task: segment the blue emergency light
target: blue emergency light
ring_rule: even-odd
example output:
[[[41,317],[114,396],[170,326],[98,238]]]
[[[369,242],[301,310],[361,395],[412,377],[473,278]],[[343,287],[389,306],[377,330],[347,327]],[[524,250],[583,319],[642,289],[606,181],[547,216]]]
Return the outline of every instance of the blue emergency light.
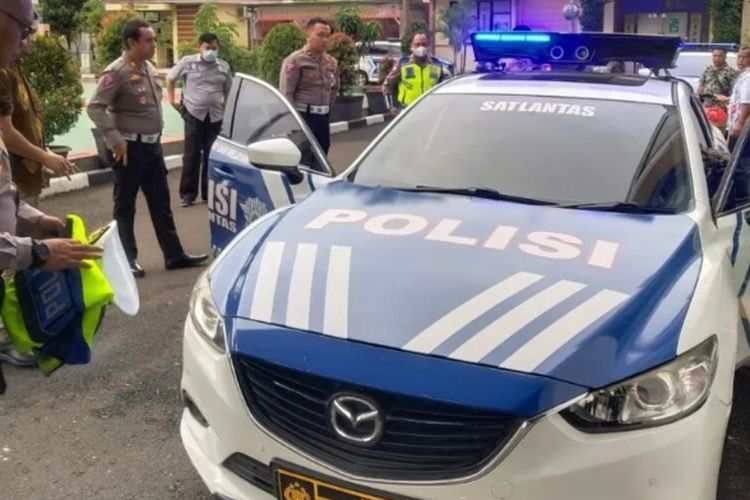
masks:
[[[496,65],[501,58],[528,59],[537,64],[585,65],[602,66],[613,61],[635,62],[654,70],[673,68],[682,43],[680,37],[672,36],[629,34],[532,32],[476,32],[471,35],[472,44],[476,62],[483,64]]]

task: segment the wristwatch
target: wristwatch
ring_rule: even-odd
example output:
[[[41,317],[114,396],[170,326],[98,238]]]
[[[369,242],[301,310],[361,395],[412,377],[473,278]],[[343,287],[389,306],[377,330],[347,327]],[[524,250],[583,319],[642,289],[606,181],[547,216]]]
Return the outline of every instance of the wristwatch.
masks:
[[[45,266],[49,257],[49,249],[47,245],[43,242],[38,240],[33,240],[31,252],[32,256],[32,268],[40,268]]]

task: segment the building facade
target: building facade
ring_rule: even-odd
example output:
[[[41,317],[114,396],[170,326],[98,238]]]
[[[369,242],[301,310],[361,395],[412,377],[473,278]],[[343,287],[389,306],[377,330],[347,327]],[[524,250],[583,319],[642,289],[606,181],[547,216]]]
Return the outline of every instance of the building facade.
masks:
[[[677,35],[690,42],[710,42],[710,21],[708,0],[614,0],[614,30],[620,32],[654,34]]]

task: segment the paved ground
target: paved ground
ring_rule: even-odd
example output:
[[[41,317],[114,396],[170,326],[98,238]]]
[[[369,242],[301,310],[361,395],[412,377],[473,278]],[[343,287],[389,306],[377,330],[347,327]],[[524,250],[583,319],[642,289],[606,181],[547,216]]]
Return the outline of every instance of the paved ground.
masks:
[[[178,424],[181,408],[179,394],[182,323],[187,312],[188,296],[199,270],[165,272],[156,249],[156,243],[144,205],[139,205],[137,230],[147,278],[139,282],[142,301],[142,312],[135,318],[128,318],[112,309],[97,342],[92,364],[81,367],[66,367],[47,380],[36,372],[7,369],[9,391],[0,401],[0,499],[204,499],[208,494],[184,453],[179,439]],[[750,490],[750,417],[750,373],[746,372],[737,377],[737,400],[730,434],[720,500],[745,500]],[[108,221],[111,207],[110,188],[103,188],[47,199],[43,208],[59,215],[73,210],[81,213],[92,227]],[[208,228],[204,204],[186,209],[175,208],[177,224],[189,251],[205,251],[208,247]],[[339,170],[358,154],[381,127],[372,127],[335,136],[332,161]],[[175,187],[179,172],[171,172],[173,203],[176,207]]]

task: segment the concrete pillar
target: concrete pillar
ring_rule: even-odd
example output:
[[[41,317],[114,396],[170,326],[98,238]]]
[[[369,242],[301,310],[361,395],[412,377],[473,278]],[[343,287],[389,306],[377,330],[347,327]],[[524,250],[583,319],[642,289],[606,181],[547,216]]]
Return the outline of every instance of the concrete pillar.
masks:
[[[604,5],[603,28],[603,32],[607,33],[611,33],[615,31],[614,27],[615,19],[615,2],[608,2]]]

